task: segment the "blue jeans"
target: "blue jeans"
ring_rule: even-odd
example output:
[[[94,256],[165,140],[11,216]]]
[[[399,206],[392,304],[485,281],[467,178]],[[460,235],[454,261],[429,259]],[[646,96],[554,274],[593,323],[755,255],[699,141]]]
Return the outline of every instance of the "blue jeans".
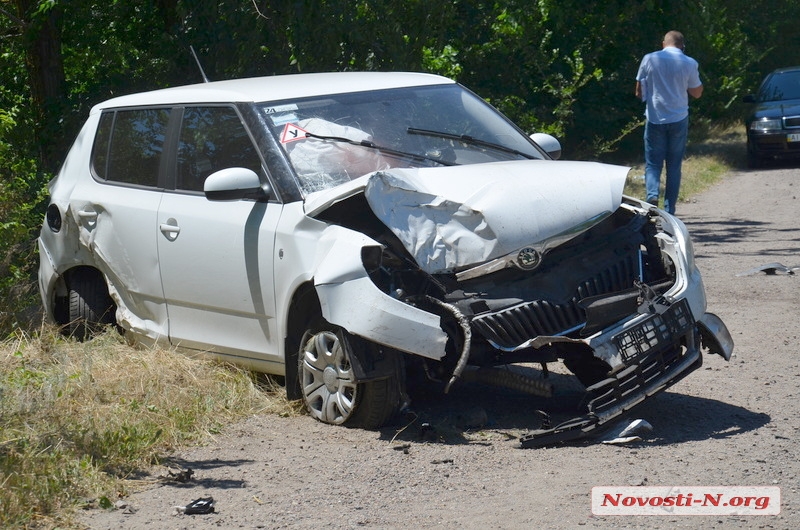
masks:
[[[654,205],[658,203],[661,172],[666,162],[666,177],[664,199],[664,209],[674,215],[681,181],[681,166],[687,139],[689,118],[687,117],[679,122],[664,124],[654,124],[646,121],[644,137],[645,153],[645,174],[646,200]]]

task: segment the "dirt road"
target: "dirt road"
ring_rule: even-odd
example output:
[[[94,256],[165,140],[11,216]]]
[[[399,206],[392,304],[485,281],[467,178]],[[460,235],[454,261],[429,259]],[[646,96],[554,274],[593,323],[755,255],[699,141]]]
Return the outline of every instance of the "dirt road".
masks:
[[[419,419],[404,429],[403,423],[378,433],[325,426],[305,417],[258,416],[248,419],[207,445],[178,454],[175,464],[195,471],[190,482],[155,485],[126,499],[128,509],[87,511],[83,520],[90,528],[193,529],[218,528],[564,528],[800,528],[800,441],[800,273],[741,276],[737,274],[771,262],[800,266],[800,170],[786,166],[729,175],[722,183],[688,203],[679,203],[677,212],[692,231],[698,264],[704,275],[709,308],[727,323],[736,344],[733,358],[727,363],[719,356],[706,356],[703,367],[641,408],[636,416],[647,420],[654,429],[643,441],[623,446],[590,443],[538,449],[518,449],[517,435],[540,425],[530,411],[542,405],[531,398],[505,393],[474,400],[481,388],[463,387],[443,398],[415,403]],[[780,486],[782,511],[776,516],[592,516],[590,494],[593,486]],[[175,507],[207,495],[214,496],[216,512],[209,515],[173,515]],[[419,429],[425,420],[435,428]]]

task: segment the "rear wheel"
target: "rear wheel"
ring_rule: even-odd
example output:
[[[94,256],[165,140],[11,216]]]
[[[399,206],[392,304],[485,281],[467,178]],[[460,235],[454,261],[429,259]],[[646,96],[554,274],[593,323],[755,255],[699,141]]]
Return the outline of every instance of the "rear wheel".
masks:
[[[80,340],[87,340],[97,333],[105,326],[115,322],[115,304],[109,295],[107,286],[102,276],[97,270],[83,268],[72,271],[67,277],[68,297],[68,321],[65,328],[65,333]]]
[[[298,374],[303,399],[310,414],[316,419],[324,423],[371,428],[377,428],[387,423],[398,410],[400,403],[399,373],[373,381],[357,382],[353,364],[353,344],[362,344],[342,329],[321,321],[305,331],[298,354]]]

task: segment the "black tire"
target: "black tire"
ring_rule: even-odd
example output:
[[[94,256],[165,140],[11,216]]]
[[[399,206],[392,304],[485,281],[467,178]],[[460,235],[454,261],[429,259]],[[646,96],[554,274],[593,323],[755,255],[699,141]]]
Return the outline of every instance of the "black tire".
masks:
[[[755,169],[760,168],[763,164],[763,158],[756,153],[748,143],[747,150],[747,164],[748,168]]]
[[[103,277],[97,270],[83,268],[72,271],[67,277],[68,297],[68,321],[64,329],[66,334],[82,341],[87,340],[99,332],[107,325],[115,323],[115,305],[109,294],[108,289]]]
[[[388,377],[357,383],[353,367],[354,354],[353,349],[355,344],[363,345],[363,341],[357,340],[344,330],[320,319],[303,334],[298,353],[298,376],[303,401],[312,417],[324,423],[371,429],[378,428],[388,423],[397,412],[401,404],[400,370]]]

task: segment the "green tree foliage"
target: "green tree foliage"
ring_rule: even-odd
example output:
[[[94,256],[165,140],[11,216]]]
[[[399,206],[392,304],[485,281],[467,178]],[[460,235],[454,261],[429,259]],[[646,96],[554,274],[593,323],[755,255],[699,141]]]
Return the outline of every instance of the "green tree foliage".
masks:
[[[754,91],[763,76],[776,67],[800,64],[800,34],[793,28],[800,16],[798,2],[775,3],[764,0],[643,0],[639,2],[558,0],[433,0],[240,0],[227,2],[205,0],[0,0],[0,280],[0,300],[8,300],[13,285],[35,285],[34,240],[45,204],[44,191],[92,104],[125,93],[203,81],[189,47],[195,50],[207,77],[213,80],[262,75],[333,70],[403,70],[435,72],[456,79],[482,95],[528,132],[541,131],[558,135],[569,158],[604,158],[616,151],[636,157],[641,149],[642,104],[632,96],[634,79],[642,55],[660,48],[662,36],[670,29],[679,29],[687,36],[687,52],[699,61],[706,92],[693,105],[693,133],[701,133],[705,124],[736,121],[742,116],[741,96]],[[22,313],[21,299],[0,310],[0,333]]]

